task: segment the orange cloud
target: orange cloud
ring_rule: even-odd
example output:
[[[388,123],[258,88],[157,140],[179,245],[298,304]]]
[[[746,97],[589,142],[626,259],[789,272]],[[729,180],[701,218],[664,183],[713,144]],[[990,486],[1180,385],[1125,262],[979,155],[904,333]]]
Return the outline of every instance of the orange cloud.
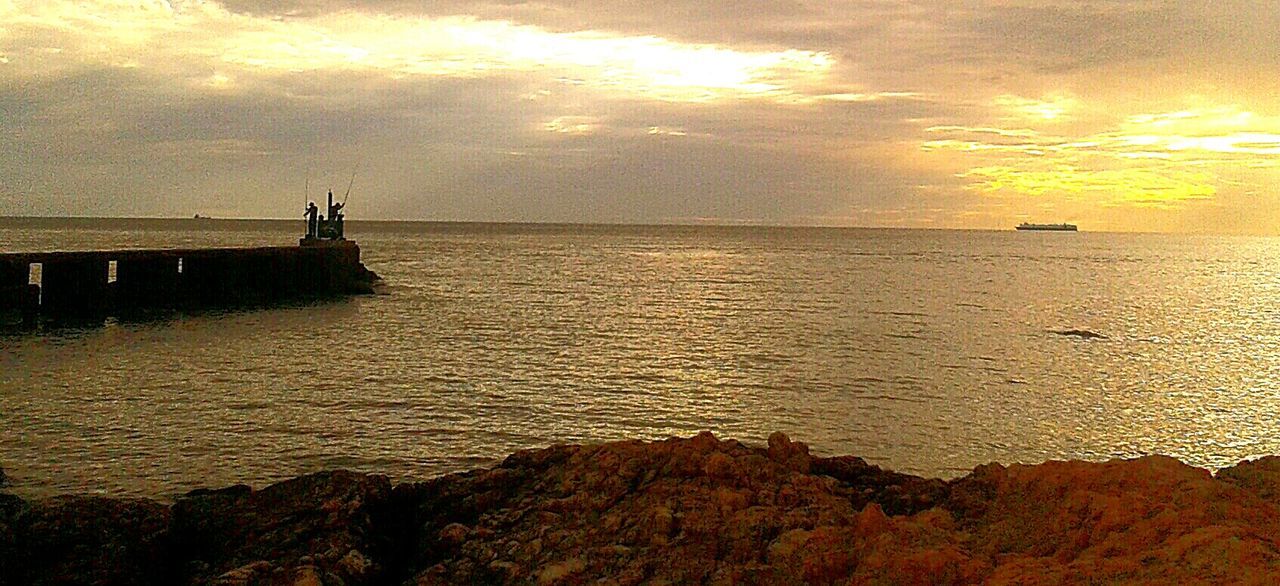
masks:
[[[1116,130],[1080,136],[1045,133],[1031,128],[1006,129],[985,127],[935,126],[926,131],[948,137],[925,141],[921,146],[927,152],[946,155],[967,169],[958,174],[972,189],[995,195],[1058,196],[1072,198],[1087,195],[1103,204],[1154,207],[1176,207],[1185,202],[1211,198],[1217,194],[1226,173],[1245,171],[1271,172],[1280,169],[1280,119],[1261,117],[1235,106],[1127,116]]]

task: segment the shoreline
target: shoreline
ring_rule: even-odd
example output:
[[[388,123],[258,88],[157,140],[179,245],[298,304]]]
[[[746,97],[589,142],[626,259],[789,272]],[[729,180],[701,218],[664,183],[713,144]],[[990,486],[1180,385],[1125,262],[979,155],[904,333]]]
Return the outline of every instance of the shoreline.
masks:
[[[750,446],[704,432],[690,438],[558,446],[515,452],[495,466],[394,485],[383,475],[335,471],[305,475],[255,490],[245,485],[191,491],[172,502],[69,495],[27,500],[0,491],[0,583],[351,584],[554,583],[865,583],[1183,582],[1203,580],[1265,583],[1280,580],[1280,457],[1271,456],[1211,472],[1160,455],[1098,463],[1052,461],[1033,465],[985,465],[953,480],[928,479],[882,469],[853,456],[816,457],[804,445],[776,432],[765,446]]]

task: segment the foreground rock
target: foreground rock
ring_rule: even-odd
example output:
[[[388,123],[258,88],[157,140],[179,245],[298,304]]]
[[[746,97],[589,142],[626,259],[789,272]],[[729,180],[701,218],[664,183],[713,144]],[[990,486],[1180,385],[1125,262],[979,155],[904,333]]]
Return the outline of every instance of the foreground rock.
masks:
[[[1280,576],[1280,459],[1268,458],[1211,474],[1162,456],[1104,463],[1052,462],[1034,466],[982,466],[966,477],[947,482],[888,472],[854,457],[820,458],[778,433],[763,448],[703,434],[688,439],[557,447],[515,453],[496,467],[392,487],[385,477],[338,471],[307,476],[255,491],[245,487],[193,492],[169,507],[152,502],[67,497],[28,502],[0,495],[0,583],[194,584],[715,583],[804,584],[838,583],[1001,584],[1102,582],[1177,583],[1199,582],[1276,583]]]
[[[159,584],[172,582],[167,560],[171,549],[168,538],[169,508],[152,501],[67,496],[48,499],[10,508],[8,540],[0,536],[0,547],[8,550],[0,553],[0,570],[6,572],[0,583],[13,584]]]
[[[357,584],[384,583],[387,569],[374,560],[388,559],[388,520],[383,518],[392,486],[385,477],[338,471],[300,477],[255,492],[245,485],[216,491],[195,491],[174,504],[170,541],[185,564],[173,572],[185,583],[248,584],[273,583]]]

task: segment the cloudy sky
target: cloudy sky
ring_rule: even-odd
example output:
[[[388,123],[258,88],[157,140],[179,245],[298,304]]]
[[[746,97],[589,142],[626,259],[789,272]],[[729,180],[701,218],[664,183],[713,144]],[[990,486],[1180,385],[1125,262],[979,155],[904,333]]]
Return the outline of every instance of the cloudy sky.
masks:
[[[1018,222],[1074,222],[1089,230],[1280,233],[1280,0],[962,0],[439,0],[0,0],[0,215],[295,217],[328,186],[343,194],[355,173],[348,217],[423,220],[774,224],[981,228],[1007,229]]]

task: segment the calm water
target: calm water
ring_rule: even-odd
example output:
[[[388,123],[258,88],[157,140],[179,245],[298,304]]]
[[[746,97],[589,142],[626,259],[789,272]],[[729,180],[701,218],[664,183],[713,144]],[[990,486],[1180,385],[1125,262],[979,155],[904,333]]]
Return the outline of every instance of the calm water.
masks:
[[[365,263],[389,282],[386,295],[266,310],[169,316],[150,322],[0,334],[0,463],[24,495],[74,492],[163,497],[202,486],[256,484],[331,467],[382,472],[402,481],[485,465],[517,449],[557,443],[691,435],[701,429],[756,443],[780,429],[824,454],[855,454],[898,470],[952,478],[980,463],[1167,454],[1210,468],[1280,449],[1280,240],[1144,235],[885,230],[398,224],[349,223],[348,231],[363,247]],[[290,244],[302,223],[155,221],[88,222],[0,220],[0,251],[162,246]],[[1094,330],[1106,339],[1080,339],[1053,330]]]

